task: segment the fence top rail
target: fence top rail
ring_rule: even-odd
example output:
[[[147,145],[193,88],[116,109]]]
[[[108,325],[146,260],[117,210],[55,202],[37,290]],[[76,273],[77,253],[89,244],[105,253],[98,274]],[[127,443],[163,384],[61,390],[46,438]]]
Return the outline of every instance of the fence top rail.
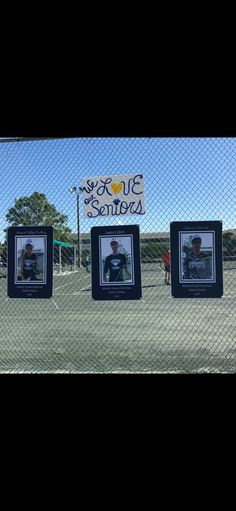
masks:
[[[9,137],[7,138],[0,138],[0,143],[19,142],[31,141],[50,140],[55,140],[67,138],[68,137]]]

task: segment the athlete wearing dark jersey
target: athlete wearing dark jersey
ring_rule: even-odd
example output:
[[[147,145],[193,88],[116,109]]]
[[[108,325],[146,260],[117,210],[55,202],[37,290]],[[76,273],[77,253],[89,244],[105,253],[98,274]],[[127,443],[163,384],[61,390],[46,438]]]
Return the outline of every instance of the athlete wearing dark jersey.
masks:
[[[212,279],[212,258],[206,253],[202,252],[196,255],[192,250],[186,257],[184,264],[184,279]]]
[[[125,255],[119,253],[119,244],[116,240],[112,240],[110,244],[112,250],[112,254],[106,257],[104,267],[103,274],[104,272],[104,279],[106,282],[106,275],[109,271],[109,282],[119,282],[124,281],[123,272],[124,267],[127,271],[127,260]]]
[[[36,275],[37,272],[38,274],[37,261],[37,255],[33,253],[33,245],[31,240],[27,240],[25,247],[25,250],[21,258],[20,267],[20,274],[22,279],[25,280],[37,280]]]
[[[123,281],[123,269],[126,265],[126,258],[123,254],[119,254],[115,255],[112,254],[106,258],[104,267],[104,271],[105,275],[109,270],[109,282],[119,281]]]
[[[23,278],[26,279],[30,278],[31,279],[35,279],[36,277],[36,268],[37,258],[36,254],[34,254],[32,253],[31,255],[27,255],[27,254],[23,257],[22,266],[23,266],[22,269]]]

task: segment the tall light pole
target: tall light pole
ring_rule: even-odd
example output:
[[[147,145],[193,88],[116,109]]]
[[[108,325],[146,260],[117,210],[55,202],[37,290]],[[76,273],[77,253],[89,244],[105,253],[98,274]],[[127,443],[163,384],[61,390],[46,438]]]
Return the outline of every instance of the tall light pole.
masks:
[[[81,248],[81,244],[80,227],[80,220],[79,201],[79,195],[81,194],[81,190],[80,192],[77,191],[77,187],[71,187],[69,190],[70,193],[76,193],[77,199],[77,237],[78,255],[78,266],[80,269],[81,265],[81,252],[82,252]]]

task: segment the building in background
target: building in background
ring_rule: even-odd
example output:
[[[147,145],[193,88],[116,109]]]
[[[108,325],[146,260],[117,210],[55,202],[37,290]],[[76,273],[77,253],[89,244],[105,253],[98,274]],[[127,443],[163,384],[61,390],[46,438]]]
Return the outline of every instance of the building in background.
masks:
[[[141,244],[141,251],[142,261],[152,261],[158,260],[162,258],[162,254],[170,245],[170,236],[169,232],[140,232]],[[235,266],[236,264],[236,229],[228,229],[223,232],[223,255],[224,259],[230,258],[231,259],[235,259]],[[81,233],[81,258],[89,257],[91,248],[90,245],[90,233]],[[73,241],[76,245],[77,241],[77,235],[75,232],[72,236]]]

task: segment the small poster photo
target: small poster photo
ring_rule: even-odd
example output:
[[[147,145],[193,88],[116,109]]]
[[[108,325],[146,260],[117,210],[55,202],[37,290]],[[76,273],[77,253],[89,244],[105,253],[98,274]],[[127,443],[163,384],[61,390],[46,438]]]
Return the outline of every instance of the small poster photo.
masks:
[[[91,249],[92,271],[91,279],[92,287],[92,300],[140,300],[142,297],[141,272],[140,241],[139,225],[122,225],[120,226],[103,226],[91,228]]]
[[[47,261],[47,235],[40,235],[28,237],[24,236],[15,236],[15,278],[14,280],[15,284],[47,284],[47,267],[46,269]]]
[[[203,231],[197,232],[189,231],[191,232],[181,231],[179,233],[179,283],[185,283],[190,282],[199,283],[216,282],[215,253],[215,231],[209,231],[205,232]]]
[[[107,235],[99,236],[99,255],[100,285],[112,286],[117,285],[121,286],[126,284],[135,285],[134,268],[133,245],[133,234],[128,235],[111,236]]]

